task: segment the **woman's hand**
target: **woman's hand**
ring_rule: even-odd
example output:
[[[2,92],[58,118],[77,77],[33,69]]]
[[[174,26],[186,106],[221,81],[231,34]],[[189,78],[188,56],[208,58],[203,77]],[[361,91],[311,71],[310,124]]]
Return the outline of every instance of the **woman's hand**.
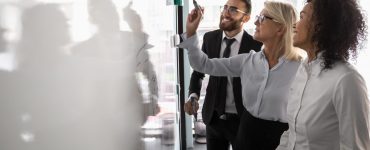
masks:
[[[202,10],[197,9],[193,9],[190,14],[189,14],[187,18],[186,29],[187,37],[190,37],[194,35],[195,34],[198,27],[201,19],[202,19],[203,15],[204,8],[202,8]]]

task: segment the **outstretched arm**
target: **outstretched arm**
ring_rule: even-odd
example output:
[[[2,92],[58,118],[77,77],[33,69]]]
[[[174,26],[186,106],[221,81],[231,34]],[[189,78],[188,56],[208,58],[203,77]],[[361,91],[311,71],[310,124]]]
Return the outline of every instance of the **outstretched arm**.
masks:
[[[224,76],[239,77],[241,74],[243,68],[243,64],[249,60],[247,59],[250,59],[252,54],[254,54],[253,52],[234,56],[230,58],[217,58],[209,59],[207,55],[203,52],[200,49],[199,45],[199,41],[197,35],[193,35],[192,37],[188,38],[183,42],[179,44],[179,47],[182,48],[187,49],[188,51],[189,60],[190,64],[194,70],[207,74],[215,76]]]

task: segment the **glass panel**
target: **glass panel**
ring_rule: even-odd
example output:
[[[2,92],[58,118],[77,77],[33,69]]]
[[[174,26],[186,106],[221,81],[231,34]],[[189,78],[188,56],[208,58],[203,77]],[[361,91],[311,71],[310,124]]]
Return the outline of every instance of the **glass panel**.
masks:
[[[0,149],[35,150],[60,150],[64,149],[77,150],[85,149],[94,150],[179,149],[178,122],[175,115],[177,111],[176,70],[176,50],[170,46],[170,36],[175,34],[176,16],[175,6],[166,6],[166,0],[158,0],[154,1],[144,0],[44,0],[23,1],[2,0],[0,4],[0,116],[1,123],[0,132]]]

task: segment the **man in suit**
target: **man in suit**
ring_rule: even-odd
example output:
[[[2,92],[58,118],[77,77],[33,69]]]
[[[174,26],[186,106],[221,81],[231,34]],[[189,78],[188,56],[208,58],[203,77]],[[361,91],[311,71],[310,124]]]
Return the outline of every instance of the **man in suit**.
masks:
[[[230,146],[235,147],[234,141],[239,124],[239,119],[245,109],[242,103],[241,86],[240,78],[210,76],[202,112],[203,121],[206,125],[207,150],[228,150]],[[261,48],[261,43],[253,39],[253,37],[243,30],[244,23],[248,22],[250,18],[251,6],[250,0],[228,0],[224,6],[221,13],[219,27],[220,29],[208,32],[204,35],[203,40],[202,50],[207,54],[209,58],[214,58],[231,57],[239,54],[251,52],[249,50],[259,51]],[[185,103],[184,110],[190,115],[194,114],[198,108],[198,102],[204,74],[195,71],[192,73],[189,90],[189,100]],[[190,100],[192,99],[196,102]]]

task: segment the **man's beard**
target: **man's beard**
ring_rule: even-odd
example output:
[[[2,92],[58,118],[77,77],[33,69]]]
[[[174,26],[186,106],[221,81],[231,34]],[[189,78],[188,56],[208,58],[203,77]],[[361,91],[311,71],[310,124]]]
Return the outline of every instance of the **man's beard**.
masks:
[[[228,18],[232,20],[231,21],[227,23],[222,24],[224,23],[222,23],[222,19],[226,17],[222,17],[221,15],[220,19],[219,28],[224,31],[232,31],[238,29],[241,25],[241,24],[243,17],[238,20],[237,20],[230,18]]]

